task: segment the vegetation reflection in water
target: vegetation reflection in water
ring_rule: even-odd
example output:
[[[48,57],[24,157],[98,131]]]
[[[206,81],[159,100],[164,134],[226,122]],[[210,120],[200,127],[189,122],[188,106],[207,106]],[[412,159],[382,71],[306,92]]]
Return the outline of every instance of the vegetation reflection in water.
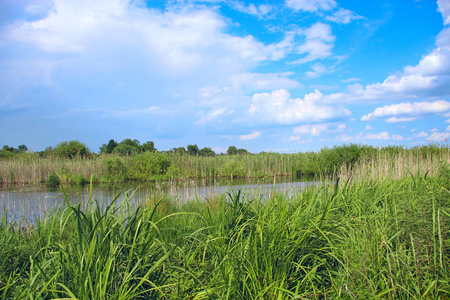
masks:
[[[263,198],[269,197],[274,191],[282,193],[290,196],[302,189],[318,182],[314,181],[305,181],[309,178],[300,179],[291,177],[279,177],[256,180],[252,179],[225,179],[149,182],[139,183],[135,182],[118,184],[106,184],[94,185],[90,189],[89,185],[81,186],[64,186],[69,202],[74,205],[80,203],[84,207],[88,206],[90,194],[103,205],[107,205],[119,193],[119,202],[127,192],[130,196],[128,200],[133,207],[145,203],[152,197],[169,197],[183,203],[189,200],[199,199],[201,200],[227,192],[241,190],[246,193],[256,194]],[[24,218],[32,221],[61,205],[65,205],[62,188],[49,189],[42,186],[27,186],[4,189],[0,192],[0,207],[6,211],[6,216],[10,219]]]

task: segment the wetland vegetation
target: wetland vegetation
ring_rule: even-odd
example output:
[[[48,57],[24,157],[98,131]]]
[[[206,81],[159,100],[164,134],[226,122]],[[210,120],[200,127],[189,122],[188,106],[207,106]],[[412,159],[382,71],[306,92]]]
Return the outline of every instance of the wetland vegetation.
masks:
[[[284,174],[310,174],[318,176],[323,183],[289,195],[275,192],[265,199],[255,194],[236,191],[206,198],[198,198],[184,203],[163,194],[156,194],[137,207],[131,207],[129,200],[133,191],[126,191],[123,198],[108,199],[109,205],[100,205],[105,201],[92,197],[87,208],[69,202],[70,195],[64,194],[66,205],[39,218],[34,224],[25,219],[9,220],[4,214],[0,224],[0,299],[337,299],[423,299],[448,299],[450,295],[450,160],[447,146],[434,145],[407,149],[396,147],[379,149],[366,146],[350,145],[308,153],[286,154],[270,153],[210,156],[191,155],[187,153],[146,151],[131,155],[107,154],[67,158],[57,156],[39,157],[34,154],[24,153],[2,160],[2,177],[6,165],[12,177],[11,184],[45,180],[54,171],[63,182],[76,175],[112,181],[169,179],[216,176],[274,176]]]

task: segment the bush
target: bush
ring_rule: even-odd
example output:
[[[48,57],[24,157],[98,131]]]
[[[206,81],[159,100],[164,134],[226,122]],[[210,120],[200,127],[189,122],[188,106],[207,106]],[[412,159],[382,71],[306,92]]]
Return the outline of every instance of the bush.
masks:
[[[58,144],[53,151],[57,155],[62,157],[73,158],[77,156],[84,157],[92,155],[86,145],[82,143],[77,140],[73,140],[69,142],[65,141]]]
[[[167,156],[161,153],[153,153],[147,152],[134,157],[132,161],[132,166],[131,171],[133,179],[142,180],[148,180],[155,179],[166,174],[171,162]]]
[[[107,174],[106,177],[107,181],[112,181],[121,182],[125,181],[129,179],[128,173],[128,169],[121,158],[116,156],[110,156],[112,157],[108,157],[105,159],[106,169]]]

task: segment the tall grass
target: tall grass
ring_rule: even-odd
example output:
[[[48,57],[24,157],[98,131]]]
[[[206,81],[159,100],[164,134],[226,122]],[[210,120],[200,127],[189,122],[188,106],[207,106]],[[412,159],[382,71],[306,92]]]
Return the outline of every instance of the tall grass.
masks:
[[[408,174],[422,174],[429,170],[437,170],[440,162],[450,162],[450,152],[447,146],[434,145],[406,149],[401,147],[374,148],[370,146],[353,145],[325,148],[318,152],[298,153],[294,154],[262,153],[254,155],[221,155],[213,157],[192,156],[187,154],[170,153],[145,153],[135,156],[95,155],[91,158],[76,157],[72,159],[50,156],[42,159],[36,154],[28,153],[18,154],[10,158],[0,160],[0,185],[34,184],[43,183],[53,174],[57,174],[62,183],[77,184],[87,183],[92,175],[95,182],[123,182],[132,180],[143,181],[180,180],[196,178],[262,178],[278,176],[310,176],[317,177],[322,175],[333,176],[337,175],[342,176],[382,178],[391,174],[395,178]]]
[[[443,299],[450,297],[450,168],[443,163],[440,169],[426,174],[412,174],[395,180],[392,174],[382,178],[359,177],[352,180],[335,179],[290,196],[274,193],[267,199],[240,191],[236,191],[209,199],[199,199],[184,204],[160,194],[135,210],[131,208],[126,196],[120,204],[115,198],[108,206],[92,200],[86,210],[70,205],[33,225],[21,222],[9,223],[4,218],[0,227],[0,255],[3,259],[0,269],[0,298],[5,299],[40,298],[113,299],[322,299],[328,298],[361,299],[372,298],[393,299],[420,298]]]

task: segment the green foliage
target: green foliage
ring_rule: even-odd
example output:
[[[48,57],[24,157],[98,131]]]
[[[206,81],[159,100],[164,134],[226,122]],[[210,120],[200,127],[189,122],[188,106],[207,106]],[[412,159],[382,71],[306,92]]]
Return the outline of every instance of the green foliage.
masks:
[[[115,140],[111,139],[108,143],[109,144],[103,144],[100,148],[100,153],[103,154],[111,154],[113,152],[114,148],[118,146],[118,144]]]
[[[212,149],[208,147],[206,147],[202,148],[202,149],[198,151],[198,155],[201,156],[215,156],[216,154]]]
[[[0,151],[0,158],[10,158],[14,156],[14,153],[8,150],[3,149],[1,150]]]
[[[159,153],[151,153],[147,152],[133,157],[131,164],[132,164],[131,170],[130,170],[132,178],[138,180],[150,180],[158,178],[166,174],[169,167],[171,163],[167,156],[163,154]]]
[[[196,144],[194,145],[188,145],[187,147],[187,151],[189,155],[193,155],[194,156],[198,154],[199,150],[198,146]]]
[[[56,174],[55,173],[51,173],[46,180],[46,187],[52,189],[54,189],[58,187],[60,183],[60,182]]]
[[[82,143],[77,140],[73,140],[69,142],[65,141],[60,143],[54,148],[53,152],[57,155],[61,157],[72,158],[79,156],[77,157],[86,157],[91,155],[90,151],[89,150],[86,145]]]
[[[124,161],[119,157],[115,156],[111,156],[106,158],[104,162],[106,166],[106,179],[107,181],[118,182],[123,182],[128,180],[129,178],[128,173],[128,169]]]
[[[137,146],[133,146],[128,144],[123,144],[121,143],[117,146],[116,146],[112,152],[113,154],[117,154],[127,156],[135,155],[139,153],[140,152],[138,147]]]
[[[219,174],[222,176],[234,178],[237,177],[244,177],[247,175],[244,168],[244,165],[240,162],[236,160],[228,160],[221,166],[219,170]]]
[[[235,155],[237,154],[242,155],[249,154],[249,152],[245,149],[238,149],[237,147],[233,146],[229,146],[227,150],[227,154],[230,155]]]
[[[27,151],[28,151],[28,147],[25,145],[23,144],[18,146],[18,151],[19,153],[23,153]]]
[[[154,146],[154,142],[150,141],[147,141],[147,142],[143,144],[139,147],[141,152],[155,152],[157,151]]]

